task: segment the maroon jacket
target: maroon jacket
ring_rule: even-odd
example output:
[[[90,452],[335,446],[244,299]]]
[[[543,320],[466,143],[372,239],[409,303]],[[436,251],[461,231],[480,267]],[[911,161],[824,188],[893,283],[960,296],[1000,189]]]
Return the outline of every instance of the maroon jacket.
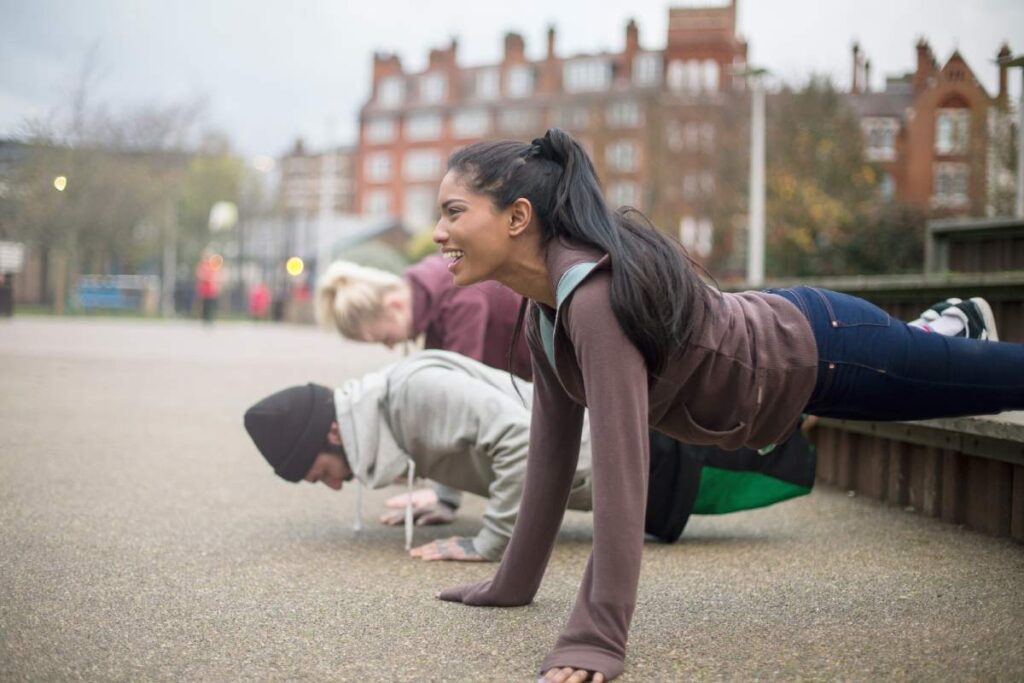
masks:
[[[622,330],[610,304],[611,266],[607,256],[593,249],[554,242],[547,247],[547,266],[553,292],[564,274],[578,262],[598,262],[556,312],[534,302],[529,313],[528,337],[533,356],[535,379],[527,472],[522,501],[511,541],[493,580],[444,590],[440,597],[473,605],[513,606],[530,603],[539,587],[564,513],[579,450],[584,408],[589,408],[593,464],[594,546],[569,621],[540,670],[564,666],[602,672],[608,680],[622,673],[628,632],[636,601],[643,545],[649,450],[648,426],[687,443],[714,444],[731,450],[743,445],[757,448],[785,440],[792,432],[815,384],[818,355],[811,327],[798,308],[781,296],[760,292],[712,294],[709,312],[700,315],[692,340],[673,354],[660,376],[649,376],[643,357]],[[539,314],[553,317],[553,352],[557,370],[548,359],[538,322]]]
[[[437,255],[427,257],[407,270],[405,276],[413,291],[413,327],[416,335],[425,334],[425,348],[446,350],[459,353],[497,369],[508,370],[508,352],[522,297],[506,287],[495,282],[486,282],[466,287],[456,287],[444,257]],[[531,378],[530,352],[523,333],[517,344],[513,368],[515,374],[527,380]]]

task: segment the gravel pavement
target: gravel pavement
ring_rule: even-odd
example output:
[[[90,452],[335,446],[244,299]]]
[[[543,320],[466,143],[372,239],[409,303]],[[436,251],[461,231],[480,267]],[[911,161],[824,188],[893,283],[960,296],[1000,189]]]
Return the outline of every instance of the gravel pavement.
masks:
[[[157,680],[529,681],[568,614],[590,547],[590,520],[587,514],[569,513],[539,595],[531,606],[506,610],[474,608],[438,602],[435,593],[450,584],[487,578],[494,564],[421,563],[404,555],[402,530],[376,524],[376,511],[393,489],[367,495],[367,530],[354,532],[355,493],[278,480],[249,441],[240,419],[246,407],[271,391],[312,380],[331,385],[401,357],[396,351],[349,343],[310,328],[231,323],[204,328],[195,322],[30,318],[0,320],[0,680]],[[623,680],[1024,680],[1024,546],[971,532],[824,487],[810,496],[761,511],[692,520],[681,544],[648,546]],[[476,532],[481,501],[470,499],[453,527],[417,530],[417,541]]]

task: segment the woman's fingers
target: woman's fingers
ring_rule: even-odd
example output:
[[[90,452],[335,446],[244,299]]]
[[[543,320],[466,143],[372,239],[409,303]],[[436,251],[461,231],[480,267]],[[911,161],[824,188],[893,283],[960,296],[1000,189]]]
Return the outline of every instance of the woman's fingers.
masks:
[[[586,681],[591,680],[597,683],[604,683],[604,676],[600,673],[595,673],[592,679],[590,679],[590,672],[586,670],[574,669],[570,667],[564,667],[559,669],[557,668],[548,670],[542,678],[538,679],[538,683],[583,683]]]

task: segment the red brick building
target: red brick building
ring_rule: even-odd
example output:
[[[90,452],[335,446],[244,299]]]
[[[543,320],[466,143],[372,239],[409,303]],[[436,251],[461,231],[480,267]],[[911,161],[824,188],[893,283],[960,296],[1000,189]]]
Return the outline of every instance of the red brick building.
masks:
[[[716,183],[710,161],[716,145],[716,113],[729,102],[733,67],[745,63],[747,45],[737,37],[735,3],[722,8],[671,8],[665,50],[644,50],[636,22],[627,22],[622,51],[561,56],[556,53],[556,31],[549,28],[545,56],[538,60],[527,59],[523,37],[514,33],[506,34],[502,61],[496,64],[463,67],[457,61],[457,42],[431,52],[425,71],[406,73],[397,54],[374,55],[372,95],[360,112],[359,139],[355,154],[356,210],[365,214],[398,216],[415,229],[430,227],[435,219],[436,190],[448,155],[460,146],[485,138],[533,139],[554,125],[574,133],[590,152],[612,205],[633,205],[649,214],[662,228],[675,230],[701,254],[710,253],[712,226],[705,207]]]
[[[994,98],[988,94],[960,53],[956,50],[941,67],[927,42],[922,39],[916,44],[916,69],[902,76],[887,78],[885,89],[879,93],[869,91],[870,64],[855,45],[853,49],[853,82],[847,101],[859,117],[868,159],[879,164],[883,173],[881,189],[883,195],[918,205],[939,216],[982,216],[992,214],[992,185],[999,180],[1000,172],[992,153],[993,145],[1002,143],[993,137],[994,132],[1006,127],[1007,117],[1007,76],[1005,67],[1000,67],[999,92]],[[1009,55],[1009,48],[1004,45],[997,56]]]

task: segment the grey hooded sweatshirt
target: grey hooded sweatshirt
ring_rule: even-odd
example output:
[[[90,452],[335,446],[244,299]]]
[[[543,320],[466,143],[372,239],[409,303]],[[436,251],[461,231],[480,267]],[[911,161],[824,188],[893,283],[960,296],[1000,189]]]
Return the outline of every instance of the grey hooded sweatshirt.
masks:
[[[335,390],[335,406],[345,452],[355,477],[364,485],[375,489],[390,485],[414,463],[415,474],[452,488],[488,498],[481,530],[474,539],[475,551],[490,560],[500,560],[509,541],[518,511],[526,469],[533,386],[517,378],[518,395],[507,371],[498,370],[458,354],[439,350],[426,350],[358,379],[349,380]],[[591,462],[589,430],[585,428],[568,504],[569,509],[591,511]]]

